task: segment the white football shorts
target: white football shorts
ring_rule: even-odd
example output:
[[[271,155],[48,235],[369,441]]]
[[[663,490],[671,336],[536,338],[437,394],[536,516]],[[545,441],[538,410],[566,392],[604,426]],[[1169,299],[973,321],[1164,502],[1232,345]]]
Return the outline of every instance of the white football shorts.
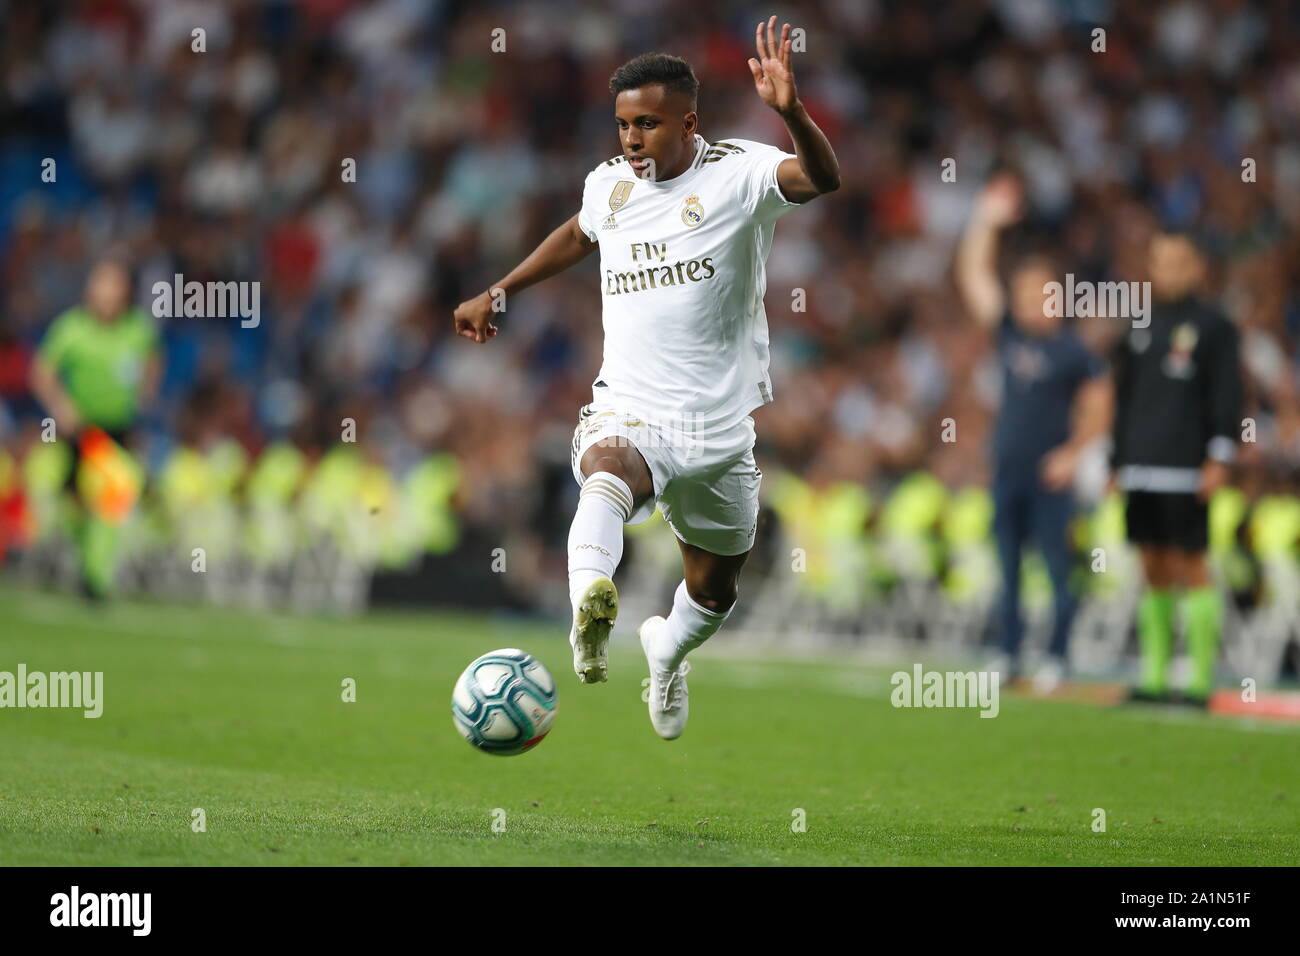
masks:
[[[674,421],[654,420],[608,405],[592,403],[582,407],[571,445],[571,468],[578,484],[584,481],[579,465],[586,450],[602,439],[619,436],[640,451],[651,473],[655,494],[638,508],[627,523],[637,524],[650,517],[656,504],[678,539],[718,555],[737,555],[752,549],[755,537],[762,474],[753,455],[755,432],[752,416],[725,427],[699,428],[687,417]]]

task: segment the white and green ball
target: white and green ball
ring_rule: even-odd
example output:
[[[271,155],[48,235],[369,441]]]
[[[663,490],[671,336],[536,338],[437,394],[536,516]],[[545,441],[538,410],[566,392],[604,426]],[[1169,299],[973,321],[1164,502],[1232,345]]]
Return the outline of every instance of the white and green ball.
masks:
[[[557,698],[555,681],[541,662],[525,652],[512,648],[493,651],[476,658],[462,673],[453,690],[452,710],[455,726],[468,742],[484,752],[499,755],[517,755],[535,747],[549,733],[556,714]]]

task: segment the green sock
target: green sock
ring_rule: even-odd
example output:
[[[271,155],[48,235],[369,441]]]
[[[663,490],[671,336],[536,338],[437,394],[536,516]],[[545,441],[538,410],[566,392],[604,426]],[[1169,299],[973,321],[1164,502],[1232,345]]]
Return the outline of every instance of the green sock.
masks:
[[[1174,598],[1169,590],[1147,589],[1140,600],[1138,611],[1138,633],[1141,652],[1141,670],[1140,689],[1152,693],[1163,693],[1167,686],[1167,677],[1173,642],[1174,612]]]
[[[1213,687],[1215,666],[1217,661],[1222,605],[1221,596],[1216,588],[1208,586],[1188,590],[1184,598],[1183,607],[1186,623],[1187,644],[1192,660],[1192,673],[1187,689],[1189,693],[1201,697],[1208,697]]]
[[[80,543],[83,573],[88,584],[98,595],[107,596],[112,592],[115,577],[119,529],[95,516],[87,514],[84,518]]]

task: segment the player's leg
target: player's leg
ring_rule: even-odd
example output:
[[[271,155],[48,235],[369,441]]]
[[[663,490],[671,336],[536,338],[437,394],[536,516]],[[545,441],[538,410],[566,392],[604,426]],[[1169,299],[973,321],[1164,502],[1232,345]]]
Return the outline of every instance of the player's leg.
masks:
[[[1168,672],[1174,639],[1175,611],[1174,590],[1176,582],[1169,545],[1166,514],[1167,496],[1155,492],[1131,491],[1126,495],[1125,514],[1127,539],[1137,548],[1144,575],[1145,583],[1137,607],[1137,629],[1141,663],[1139,680],[1132,696],[1138,700],[1165,700],[1168,690]]]
[[[78,489],[77,496],[82,518],[78,540],[82,563],[84,593],[93,600],[101,600],[111,596],[114,590],[122,535],[122,519],[102,513],[101,503],[84,501]],[[93,441],[88,454],[81,448],[86,437],[76,438],[77,456],[77,469],[111,470],[117,479],[124,482],[129,480],[117,470],[122,467],[118,455],[128,455],[128,431],[124,430],[105,430],[103,441],[96,447]]]
[[[1021,570],[1022,548],[1029,531],[1028,497],[1017,483],[1000,476],[994,484],[994,532],[1002,580],[998,608],[999,642],[999,658],[988,667],[1000,671],[1005,684],[1019,676],[1019,655],[1023,634],[1023,625],[1021,609]]]
[[[688,654],[716,633],[733,610],[738,596],[738,578],[749,552],[733,555],[719,555],[678,539],[683,561],[684,577],[676,589],[673,607],[653,647],[653,661],[664,670],[677,670]]]
[[[78,490],[78,482],[82,461],[81,446],[75,435],[64,439],[69,450],[68,467],[63,486],[63,493],[69,503],[66,513],[69,517],[69,530],[78,563],[78,589],[83,598],[90,600],[101,600],[104,596],[92,581],[91,563],[87,558],[87,533],[92,517]]]
[[[1205,704],[1212,689],[1219,646],[1222,607],[1221,595],[1212,580],[1207,559],[1209,513],[1208,504],[1193,494],[1166,495],[1170,574],[1182,591],[1182,607],[1187,645],[1192,662],[1192,673],[1184,696],[1189,702]]]
[[[117,530],[97,515],[91,503],[80,492],[81,474],[87,467],[81,435],[73,435],[66,440],[71,451],[70,464],[64,487],[70,501],[71,534],[77,556],[79,573],[78,587],[82,597],[92,601],[102,601],[110,595],[115,574]]]
[[[1035,494],[1033,522],[1035,539],[1048,570],[1054,597],[1054,614],[1052,634],[1047,657],[1034,678],[1035,689],[1043,693],[1053,691],[1063,678],[1067,668],[1068,643],[1078,605],[1069,582],[1071,548],[1069,538],[1070,521],[1074,513],[1072,492],[1055,492],[1039,488]]]
[[[1222,598],[1211,577],[1205,550],[1177,549],[1174,554],[1183,595],[1182,605],[1187,645],[1192,663],[1191,677],[1186,689],[1186,698],[1193,703],[1206,703],[1213,688],[1215,667],[1217,661],[1221,630]]]
[[[715,634],[730,615],[737,601],[739,575],[753,543],[756,530],[761,473],[752,457],[752,427],[747,435],[742,429],[737,436],[746,453],[726,460],[715,470],[676,479],[660,492],[660,506],[680,545],[684,576],[675,593],[673,607],[667,618],[653,616],[641,624],[639,634],[650,672],[648,704],[652,725],[662,738],[673,739],[682,734],[690,711],[685,678],[690,666],[685,656]]]
[[[1141,665],[1137,696],[1146,699],[1163,699],[1168,691],[1168,671],[1174,642],[1176,577],[1173,558],[1168,547],[1150,544],[1138,548],[1146,585],[1139,602],[1137,622]]]
[[[638,449],[621,436],[610,436],[593,443],[580,457],[580,471],[583,477],[577,506],[568,539],[568,579],[574,619],[570,640],[574,653],[574,670],[583,684],[606,681],[608,636],[617,616],[618,596],[612,579],[623,553],[623,526],[653,493],[653,483],[648,465]]]
[[[682,554],[684,577],[676,589],[672,610],[667,618],[653,617],[644,622],[638,632],[650,668],[649,707],[652,725],[663,739],[676,739],[684,729],[689,713],[689,703],[686,676],[690,668],[685,656],[716,634],[731,613],[737,601],[739,575],[749,551],[734,555],[717,554],[678,539]]]

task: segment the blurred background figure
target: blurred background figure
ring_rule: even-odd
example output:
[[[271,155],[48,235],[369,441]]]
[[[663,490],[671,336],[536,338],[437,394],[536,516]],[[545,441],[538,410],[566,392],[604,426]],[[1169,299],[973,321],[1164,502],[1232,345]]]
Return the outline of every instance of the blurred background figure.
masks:
[[[1021,608],[1022,550],[1031,539],[1041,552],[1051,579],[1054,607],[1050,644],[1034,680],[1038,690],[1045,693],[1054,690],[1066,673],[1068,644],[1078,599],[1072,594],[1070,523],[1075,511],[1074,483],[1080,457],[1110,426],[1111,393],[1101,362],[1046,302],[1048,284],[1063,280],[1051,261],[1037,255],[1021,259],[1011,271],[1009,309],[997,269],[999,233],[1021,217],[1022,183],[1006,174],[995,177],[980,193],[958,251],[955,276],[966,309],[984,327],[996,330],[997,353],[1002,375],[1001,404],[992,440],[994,524],[1002,582],[998,616],[1000,655],[989,665],[1009,682],[1019,676],[1024,625]]]
[[[46,332],[32,364],[31,383],[34,393],[64,432],[74,437],[86,426],[98,426],[118,441],[124,441],[144,402],[151,398],[160,377],[153,320],[133,304],[129,269],[120,261],[106,260],[93,266],[87,279],[84,303],[58,315]]]
[[[111,591],[115,571],[118,531],[138,491],[138,482],[122,448],[143,407],[153,398],[161,374],[153,320],[133,304],[130,272],[122,262],[109,259],[93,265],[87,280],[84,304],[63,312],[49,327],[31,364],[31,388],[53,419],[53,427],[43,429],[42,441],[61,441],[71,453],[66,472],[77,512],[75,535],[79,550],[82,588],[89,597],[104,597]]]
[[[1206,554],[1209,540],[1209,499],[1227,483],[1241,433],[1242,386],[1237,331],[1221,313],[1198,298],[1206,267],[1193,242],[1186,235],[1161,233],[1150,241],[1150,267],[1153,304],[1150,326],[1133,329],[1117,346],[1113,362],[1117,400],[1112,457],[1118,485],[1126,494],[1126,522],[1129,540],[1138,546],[1146,583],[1137,614],[1142,666],[1134,697],[1143,700],[1163,700],[1168,694],[1168,672],[1175,634],[1175,607],[1181,598],[1183,624],[1193,669],[1183,697],[1191,702],[1206,705],[1213,683],[1222,613],[1220,593],[1211,576]]]

